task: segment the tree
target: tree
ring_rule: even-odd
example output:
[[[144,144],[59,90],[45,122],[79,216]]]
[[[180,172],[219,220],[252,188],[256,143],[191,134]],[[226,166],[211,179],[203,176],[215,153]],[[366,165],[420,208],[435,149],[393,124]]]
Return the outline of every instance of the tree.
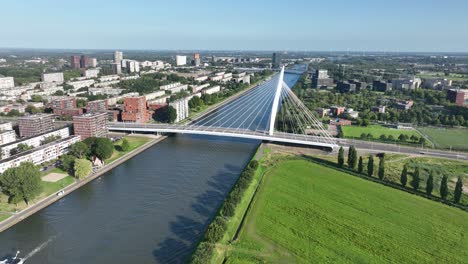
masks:
[[[348,154],[348,167],[351,169],[355,169],[357,162],[357,152],[355,147],[353,146],[352,145],[349,149]]]
[[[174,123],[177,118],[177,112],[174,107],[170,106],[168,106],[167,109],[167,114],[168,122],[170,123]]]
[[[415,142],[419,140],[419,138],[415,135],[411,135],[410,140]]]
[[[427,140],[423,137],[420,137],[419,140],[419,144],[424,145],[426,141]]]
[[[409,165],[405,164],[402,171],[400,178],[400,182],[403,187],[406,187],[407,182],[408,166]]]
[[[86,177],[90,174],[92,169],[92,165],[90,161],[85,159],[76,159],[74,163],[74,174],[76,178],[81,179],[85,178]]]
[[[419,167],[416,167],[415,172],[413,174],[413,181],[412,179],[411,184],[414,190],[418,190],[420,182],[420,171]]]
[[[400,134],[398,138],[400,141],[401,142],[406,142],[407,140],[407,136],[404,134]]]
[[[380,180],[384,180],[383,179],[385,175],[385,166],[384,159],[385,161],[385,156],[381,156],[383,157],[380,157],[379,164],[378,172],[378,176]]]
[[[2,191],[9,196],[9,202],[16,204],[22,200],[29,204],[29,202],[40,194],[42,189],[40,173],[37,167],[33,163],[29,162],[23,162],[17,167],[11,168],[6,170],[0,177],[0,183],[2,187]]]
[[[66,154],[67,155],[62,155],[60,158],[60,168],[64,171],[68,172],[71,176],[73,174],[74,162],[76,158],[75,156]]]
[[[130,145],[127,139],[125,137],[122,141],[121,145],[122,151],[126,152],[130,150]]]
[[[360,138],[362,139],[366,139],[367,138],[367,134],[365,133],[361,133]]]
[[[114,147],[111,141],[107,138],[97,138],[93,147],[93,154],[97,156],[100,160],[104,161],[104,160],[109,158],[112,156]]]
[[[370,177],[372,177],[374,172],[374,159],[372,155],[370,155],[368,159],[367,170],[367,175]]]
[[[461,178],[459,175],[455,188],[454,195],[454,199],[455,203],[459,203],[460,202],[463,190],[463,183]]]
[[[446,198],[448,194],[448,187],[447,183],[448,177],[444,175],[443,176],[441,180],[440,191],[440,195],[442,199],[446,199]]]
[[[380,135],[379,139],[380,137],[380,140],[385,141],[387,140],[387,136],[385,134],[381,134],[383,135]]]
[[[32,114],[36,114],[42,112],[41,109],[38,108],[32,105],[28,105],[27,107],[26,105],[25,112]]]
[[[426,182],[426,194],[431,195],[433,190],[433,171],[431,170]]]
[[[89,151],[90,149],[86,143],[80,141],[74,144],[70,147],[70,153],[76,157],[80,159],[84,158]]]
[[[344,151],[343,147],[340,147],[338,154],[338,167],[342,168],[344,164]]]
[[[358,167],[358,171],[359,173],[363,173],[363,159],[361,155],[359,158]]]

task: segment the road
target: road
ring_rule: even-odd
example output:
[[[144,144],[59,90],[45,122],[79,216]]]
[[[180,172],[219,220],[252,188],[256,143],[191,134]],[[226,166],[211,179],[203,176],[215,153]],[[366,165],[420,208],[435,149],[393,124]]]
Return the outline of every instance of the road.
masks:
[[[368,150],[372,152],[388,152],[408,154],[415,154],[434,157],[468,161],[468,153],[460,152],[454,152],[437,150],[433,149],[412,147],[404,146],[393,144],[389,144],[357,140],[343,139],[338,139],[338,144],[344,147],[348,147],[353,145],[359,149]]]

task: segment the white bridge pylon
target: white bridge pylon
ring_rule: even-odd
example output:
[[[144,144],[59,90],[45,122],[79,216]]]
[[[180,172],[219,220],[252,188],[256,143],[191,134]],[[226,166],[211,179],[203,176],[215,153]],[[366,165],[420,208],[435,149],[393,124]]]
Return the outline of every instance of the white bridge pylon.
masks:
[[[269,131],[269,135],[272,136],[274,132],[274,128],[276,119],[276,117],[278,110],[279,100],[281,95],[281,91],[283,87],[284,80],[284,72],[285,68],[283,65],[279,76],[278,82],[276,87],[275,96],[273,101],[271,114],[270,121]]]

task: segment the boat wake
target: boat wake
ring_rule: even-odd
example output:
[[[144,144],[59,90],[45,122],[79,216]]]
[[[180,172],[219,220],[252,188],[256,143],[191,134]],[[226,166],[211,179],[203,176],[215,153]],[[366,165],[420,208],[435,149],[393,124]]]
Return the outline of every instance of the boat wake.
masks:
[[[28,254],[25,256],[23,260],[25,261],[33,256],[37,253],[39,252],[49,244],[55,237],[52,237],[34,249]]]

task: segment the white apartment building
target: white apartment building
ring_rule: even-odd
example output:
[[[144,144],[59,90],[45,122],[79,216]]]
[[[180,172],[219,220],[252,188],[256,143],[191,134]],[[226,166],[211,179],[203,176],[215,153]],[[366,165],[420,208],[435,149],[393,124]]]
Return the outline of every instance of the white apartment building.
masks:
[[[116,105],[118,101],[123,99],[127,97],[132,97],[139,96],[139,93],[137,92],[132,92],[134,93],[129,93],[122,95],[117,96],[106,99],[109,106],[110,105]]]
[[[187,118],[189,114],[188,98],[183,98],[169,103],[169,105],[173,107],[176,111],[177,115],[175,122],[179,122]]]
[[[164,96],[157,98],[150,101],[147,101],[148,106],[150,104],[166,104],[170,97],[171,96]]]
[[[103,87],[105,88],[90,88],[88,89],[88,93],[92,95],[109,95],[113,96],[120,95],[123,90],[123,89],[107,87]]]
[[[0,145],[2,145],[10,143],[16,141],[16,134],[14,130],[5,130],[0,132]]]
[[[11,122],[2,122],[4,123],[0,123],[0,131],[13,130],[13,127]]]
[[[192,88],[192,92],[195,93],[200,92],[201,90],[210,86],[210,84],[202,84],[204,85],[193,86]]]
[[[14,86],[14,78],[12,77],[0,77],[0,89],[4,89],[13,88]]]
[[[94,87],[108,87],[113,85],[116,84],[120,83],[120,81],[118,80],[114,80],[116,81],[111,81],[96,83],[95,82]]]
[[[117,63],[121,63],[121,62],[123,59],[123,52],[119,51],[115,51],[114,54],[114,62]]]
[[[128,73],[139,72],[140,70],[138,61],[128,60],[127,59],[126,66]]]
[[[43,82],[55,82],[59,84],[62,84],[64,81],[64,76],[62,72],[57,72],[59,73],[42,73],[41,78]]]
[[[176,87],[181,85],[181,83],[179,82],[175,82],[177,83],[173,83],[165,85],[160,86],[160,89],[163,90],[168,90],[168,89]]]
[[[100,71],[99,69],[88,69],[83,72],[83,77],[90,78],[97,78]]]
[[[207,76],[200,76],[193,79],[196,81],[202,82],[208,80],[209,77]]]
[[[107,76],[103,76],[99,78],[99,82],[105,82],[118,80],[120,79],[119,75],[105,75]]]
[[[127,80],[133,80],[138,79],[141,77],[138,75],[134,75],[130,76],[126,76],[120,77],[121,82],[122,81]]]
[[[58,158],[62,155],[68,153],[70,146],[75,143],[80,141],[80,136],[70,136],[50,143],[34,149],[17,154],[7,158],[0,161],[0,173],[6,172],[5,171],[10,168],[17,167],[24,162],[31,162],[36,165],[39,165],[45,162],[53,160]]]
[[[122,68],[121,63],[113,63],[112,66],[112,72],[115,74],[121,74],[122,72]]]
[[[179,66],[186,65],[187,63],[187,58],[186,56],[176,55],[176,65]]]
[[[10,157],[11,150],[15,149],[17,148],[19,144],[25,144],[36,148],[40,146],[42,141],[47,138],[51,136],[60,136],[62,139],[70,136],[69,127],[64,127],[66,128],[63,128],[48,132],[35,136],[19,140],[5,144],[0,147],[1,154],[1,158],[4,159]]]
[[[212,86],[214,87],[207,88],[203,90],[202,89],[202,94],[210,94],[210,95],[218,92],[221,91],[221,87],[219,86]]]
[[[73,86],[74,90],[81,89],[79,88],[89,87],[94,84],[95,84],[95,81],[91,79],[92,80],[87,80],[77,81],[69,82],[66,84]]]
[[[188,85],[179,85],[181,86],[177,86],[169,89],[167,90],[169,91],[173,94],[177,93],[181,91],[188,90]]]
[[[145,95],[146,101],[149,101],[154,99],[165,95],[165,91],[164,90],[161,90],[151,93]]]

